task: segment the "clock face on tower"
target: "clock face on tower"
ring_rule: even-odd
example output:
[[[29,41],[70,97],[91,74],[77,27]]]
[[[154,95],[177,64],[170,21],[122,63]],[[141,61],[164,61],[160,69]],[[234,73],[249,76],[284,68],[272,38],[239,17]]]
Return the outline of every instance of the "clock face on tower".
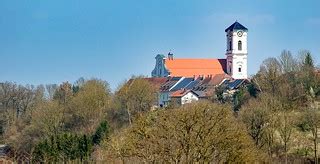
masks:
[[[242,31],[238,31],[237,34],[239,37],[242,37],[243,33]]]

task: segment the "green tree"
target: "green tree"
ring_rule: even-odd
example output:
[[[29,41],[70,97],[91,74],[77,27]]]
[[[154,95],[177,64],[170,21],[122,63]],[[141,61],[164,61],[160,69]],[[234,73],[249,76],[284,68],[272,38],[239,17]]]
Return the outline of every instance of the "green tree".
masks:
[[[280,134],[280,137],[284,146],[285,158],[285,163],[288,163],[288,152],[290,145],[289,145],[292,138],[292,134],[294,129],[294,120],[291,114],[287,111],[282,111],[281,113],[280,111],[279,117],[278,124],[277,128]]]
[[[71,98],[73,94],[72,90],[72,86],[69,82],[65,82],[61,84],[57,90],[56,88],[54,95],[53,94],[53,99],[57,100],[61,103],[63,104],[68,102]]]
[[[310,97],[310,103],[307,109],[304,114],[304,118],[303,121],[304,123],[306,128],[304,129],[311,131],[312,133],[312,139],[314,147],[314,157],[315,163],[318,163],[318,158],[317,154],[318,148],[318,130],[320,127],[320,112],[319,107],[317,101],[315,101],[316,96],[312,88],[310,90],[310,94],[309,99]]]
[[[107,109],[109,108],[111,99],[111,95],[108,83],[104,81],[96,79],[91,79],[82,84],[78,91],[66,105],[65,118],[64,128],[69,131],[85,134],[89,134],[93,133],[98,126],[101,121],[106,117]]]
[[[84,134],[80,139],[79,137],[78,143],[79,141],[78,148],[79,156],[81,161],[86,160],[88,160],[90,156],[90,154],[92,151],[92,144],[93,144],[90,140],[90,138],[86,137],[88,136]]]
[[[109,133],[109,127],[107,121],[102,121],[96,131],[92,137],[92,140],[93,144],[97,144],[99,145],[104,138],[105,140],[105,137],[107,137]]]
[[[62,162],[67,162],[79,159],[82,161],[88,160],[92,151],[92,143],[89,138],[85,135],[80,136],[68,133],[63,133],[53,136],[51,136],[49,141],[45,139],[39,142],[35,147],[32,153],[33,157],[33,162],[43,162],[48,163],[55,162],[53,163]]]
[[[250,138],[243,129],[243,125],[236,120],[230,110],[230,107],[213,104],[206,102],[201,102],[185,105],[177,109],[171,109],[160,111],[152,112],[138,119],[127,129],[119,135],[113,136],[105,153],[120,158],[125,161],[133,161],[130,159],[136,159],[141,162],[180,163],[214,163],[255,162],[262,160],[263,155],[258,153],[253,144]]]
[[[226,90],[227,89],[225,85],[221,84],[223,85],[220,85],[215,88],[215,95],[213,96],[216,96],[212,99],[215,101],[215,99],[218,103],[222,103],[222,104],[226,102],[226,100],[223,94]]]
[[[258,98],[249,100],[248,103],[243,106],[240,111],[239,116],[240,120],[245,124],[248,132],[254,141],[256,146],[260,149],[267,148],[269,155],[271,155],[274,141],[274,136],[276,128],[276,116],[275,118],[276,113],[281,107],[280,102],[271,95],[265,93],[258,96]]]
[[[129,124],[132,124],[132,118],[140,114],[151,110],[151,108],[155,103],[157,99],[157,91],[155,87],[146,80],[142,78],[138,77],[139,78],[134,78],[130,80],[122,86],[120,88],[115,94],[115,103],[119,105],[117,108],[120,110],[126,110]]]
[[[262,90],[272,94],[274,96],[279,93],[278,92],[279,78],[280,77],[282,72],[281,70],[281,66],[279,62],[276,58],[269,58],[265,60],[264,60],[260,67],[260,69],[256,76],[255,75],[255,79],[259,84]]]
[[[254,83],[251,83],[247,85],[247,90],[250,96],[251,96],[255,98],[258,96],[258,89]]]

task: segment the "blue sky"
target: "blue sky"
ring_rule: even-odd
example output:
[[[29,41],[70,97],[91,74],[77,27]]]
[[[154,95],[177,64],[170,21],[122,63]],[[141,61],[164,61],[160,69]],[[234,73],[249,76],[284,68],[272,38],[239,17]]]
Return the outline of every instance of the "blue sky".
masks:
[[[248,59],[249,75],[257,72],[262,61],[268,57],[277,57],[284,48],[295,54],[303,48],[311,51],[319,64],[320,59],[320,33],[318,28],[320,24],[319,0],[231,0],[227,1],[203,0],[87,0],[0,0],[0,81],[13,81],[24,84],[37,84],[59,83],[63,81],[73,82],[80,77],[90,78],[95,77],[108,81],[113,89],[120,83],[132,75],[149,75],[155,64],[155,56],[159,53],[166,54],[171,50],[176,57],[201,58],[224,58],[226,45],[224,29],[237,20],[249,29],[248,40],[249,55]]]

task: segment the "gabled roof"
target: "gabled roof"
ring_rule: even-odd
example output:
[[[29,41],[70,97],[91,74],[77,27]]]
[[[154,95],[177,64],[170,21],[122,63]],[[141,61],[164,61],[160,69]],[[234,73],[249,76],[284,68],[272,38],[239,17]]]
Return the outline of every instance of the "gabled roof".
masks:
[[[167,80],[168,82],[168,78],[164,77],[158,78],[160,77],[157,77],[153,78],[143,78],[153,85],[159,89],[161,85],[165,83]]]
[[[170,78],[166,81],[168,82],[166,82],[160,86],[160,91],[163,92],[168,92],[170,89],[171,88],[178,82],[179,82],[179,80],[183,77],[173,77],[171,78]]]
[[[193,91],[191,90],[182,89],[175,91],[170,94],[171,97],[174,98],[179,98],[184,96],[190,92],[191,92],[198,97],[199,97],[199,95]]]
[[[234,23],[226,29],[225,28],[225,32],[237,30],[242,30],[246,31],[249,30],[238,22],[237,21]]]
[[[200,81],[200,79],[197,79],[193,81],[188,84],[185,88],[186,89],[193,89],[193,87],[195,87]]]
[[[190,90],[185,89],[181,89],[171,93],[170,96],[170,97],[175,98],[180,98],[184,96],[190,92],[197,96],[199,98],[204,98],[208,96],[208,94],[206,92],[202,91],[196,91],[192,90],[188,89]]]
[[[217,86],[215,85],[220,85],[223,81],[223,80],[227,79],[231,79],[231,76],[227,74],[218,74],[214,76],[209,83],[212,85]]]
[[[190,83],[194,81],[194,79],[192,78],[184,78],[184,79],[177,83],[177,85],[172,88],[171,91],[176,91],[184,88],[190,84]]]
[[[165,65],[169,72],[171,77],[178,76],[190,77],[207,76],[213,76],[217,74],[224,74],[226,69],[226,59],[178,59],[180,58],[168,59],[169,58],[165,59]]]
[[[208,96],[207,92],[203,91],[193,91],[199,98],[203,98]]]
[[[218,74],[212,77],[207,77],[203,79],[201,79],[199,83],[192,88],[194,89],[192,90],[197,91],[212,92],[216,86],[220,85],[225,79],[231,79],[231,76],[226,74]]]
[[[224,85],[229,89],[234,90],[232,89],[237,89],[244,83],[248,81],[245,79],[236,79],[234,80],[225,80],[222,85]]]

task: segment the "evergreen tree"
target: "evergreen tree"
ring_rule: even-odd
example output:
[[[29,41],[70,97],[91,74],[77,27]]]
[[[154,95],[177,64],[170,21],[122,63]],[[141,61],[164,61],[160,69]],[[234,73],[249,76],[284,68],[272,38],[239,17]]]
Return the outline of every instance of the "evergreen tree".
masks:
[[[306,54],[304,60],[304,65],[305,67],[314,68],[314,62],[312,56],[310,52],[306,52]]]
[[[79,156],[81,160],[82,161],[88,158],[89,157],[92,150],[92,144],[86,135],[83,135],[83,136],[79,138],[78,142],[79,142],[78,146],[78,150]]]
[[[241,107],[241,106],[244,102],[244,90],[242,89],[240,89],[234,93],[233,98],[233,110],[235,111],[239,111]]]
[[[248,92],[250,95],[251,96],[255,98],[256,98],[258,94],[258,90],[254,84],[252,83],[248,85],[247,88]]]
[[[96,131],[94,135],[92,136],[92,140],[93,144],[95,144],[99,145],[102,140],[106,137],[107,137],[107,136],[109,132],[109,126],[107,122],[108,121],[102,121]]]

